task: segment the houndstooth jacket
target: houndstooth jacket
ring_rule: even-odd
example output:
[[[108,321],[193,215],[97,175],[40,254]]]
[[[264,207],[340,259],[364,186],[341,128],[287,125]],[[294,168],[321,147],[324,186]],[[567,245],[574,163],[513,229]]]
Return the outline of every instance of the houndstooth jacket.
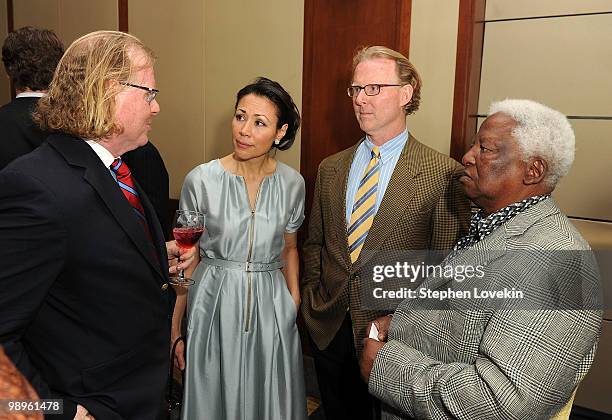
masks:
[[[383,311],[367,309],[361,303],[360,268],[380,252],[384,253],[391,250],[450,250],[458,238],[467,231],[470,211],[468,203],[455,176],[462,167],[455,161],[418,142],[414,137],[410,136],[399,158],[358,260],[352,265],[348,251],[347,227],[345,215],[347,179],[353,158],[359,143],[322,161],[319,167],[309,224],[308,237],[303,248],[304,272],[302,279],[302,315],[311,336],[318,348],[325,349],[338,331],[349,307],[353,325],[355,347],[360,354],[368,322],[379,315],[391,312],[394,308]]]
[[[593,360],[603,315],[597,304],[588,306],[588,310],[554,310],[549,307],[507,310],[503,308],[475,310],[424,310],[424,303],[418,299],[406,299],[396,308],[389,332],[389,340],[377,354],[369,381],[369,392],[383,401],[383,418],[448,419],[546,419],[557,413],[566,403],[588,370]],[[586,272],[598,291],[599,277],[587,243],[549,197],[510,220],[480,242],[456,255],[454,263],[464,264],[477,262],[485,267],[483,281],[501,280],[498,284],[524,285],[542,293],[546,301],[563,307],[563,291],[583,280]],[[422,286],[442,290],[451,286],[453,282],[439,283],[425,281]],[[588,250],[569,254],[560,250]]]

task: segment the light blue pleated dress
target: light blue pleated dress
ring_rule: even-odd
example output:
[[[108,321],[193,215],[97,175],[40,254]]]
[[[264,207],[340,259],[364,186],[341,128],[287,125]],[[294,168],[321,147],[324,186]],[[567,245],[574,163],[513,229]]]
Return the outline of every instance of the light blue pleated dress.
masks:
[[[195,284],[189,288],[185,386],[182,419],[236,420],[307,419],[301,348],[296,323],[297,310],[278,265],[284,244],[284,232],[296,232],[304,218],[304,180],[298,172],[278,161],[275,173],[263,179],[259,190],[255,209],[251,212],[244,178],[226,171],[218,159],[194,168],[187,176],[181,193],[180,208],[205,212],[205,232],[200,242],[200,253],[205,256],[193,275]],[[252,262],[246,271],[246,261]]]

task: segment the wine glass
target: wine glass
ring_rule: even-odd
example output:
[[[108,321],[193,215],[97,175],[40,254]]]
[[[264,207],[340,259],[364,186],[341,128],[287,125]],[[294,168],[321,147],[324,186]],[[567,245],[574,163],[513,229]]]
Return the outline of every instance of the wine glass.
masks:
[[[173,226],[173,236],[180,248],[185,249],[191,248],[197,244],[204,230],[204,214],[200,212],[191,210],[177,210],[175,214]],[[194,284],[193,280],[184,276],[184,270],[180,270],[177,275],[170,277],[170,284],[178,286],[187,287]]]

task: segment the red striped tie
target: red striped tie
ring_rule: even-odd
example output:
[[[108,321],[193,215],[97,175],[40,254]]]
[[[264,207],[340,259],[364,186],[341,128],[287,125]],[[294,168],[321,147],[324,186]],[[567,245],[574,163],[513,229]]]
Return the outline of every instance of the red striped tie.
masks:
[[[116,175],[116,180],[121,190],[133,209],[138,219],[141,223],[150,240],[152,238],[147,223],[144,209],[141,202],[137,191],[136,191],[134,182],[131,176],[131,172],[128,166],[122,160],[118,158],[111,164],[110,168]]]

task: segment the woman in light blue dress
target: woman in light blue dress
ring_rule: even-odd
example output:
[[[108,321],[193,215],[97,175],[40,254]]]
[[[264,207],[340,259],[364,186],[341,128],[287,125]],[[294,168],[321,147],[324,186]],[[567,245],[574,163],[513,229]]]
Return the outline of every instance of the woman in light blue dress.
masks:
[[[202,258],[191,277],[196,281],[186,294],[178,295],[173,322],[173,340],[181,334],[180,321],[187,305],[187,334],[185,383],[182,419],[239,420],[303,419],[307,418],[301,347],[295,322],[300,301],[298,277],[297,231],[304,218],[304,180],[298,172],[273,158],[274,149],[286,150],[293,143],[300,121],[299,113],[289,94],[277,83],[263,77],[239,91],[232,123],[233,153],[194,168],[186,177],[180,199],[180,208],[205,212],[205,232],[199,243]],[[179,346],[176,364],[183,366],[183,349]]]

